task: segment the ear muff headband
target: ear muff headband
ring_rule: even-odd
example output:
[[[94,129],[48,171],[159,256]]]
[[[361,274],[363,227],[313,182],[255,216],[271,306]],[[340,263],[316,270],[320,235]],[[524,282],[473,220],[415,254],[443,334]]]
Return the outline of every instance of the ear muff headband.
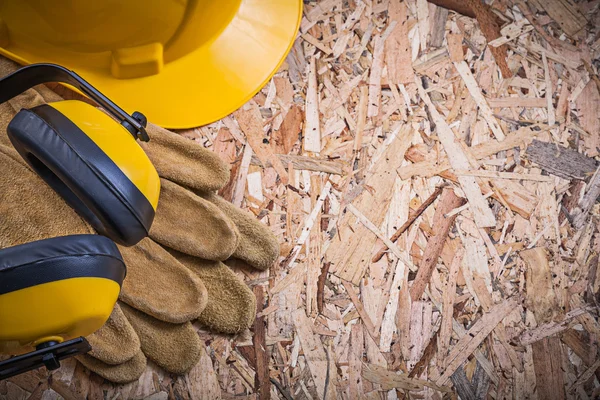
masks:
[[[150,141],[145,128],[147,120],[143,114],[136,112],[131,116],[74,72],[55,64],[33,64],[28,66],[23,67],[0,80],[0,103],[5,102],[36,85],[45,83],[56,82],[69,84],[79,90],[98,104],[108,112],[116,119],[132,134],[134,138],[144,141]]]

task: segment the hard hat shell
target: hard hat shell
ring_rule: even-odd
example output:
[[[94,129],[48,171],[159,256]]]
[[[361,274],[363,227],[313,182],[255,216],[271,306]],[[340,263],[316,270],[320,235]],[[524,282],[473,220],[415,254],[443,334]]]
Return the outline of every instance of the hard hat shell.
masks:
[[[60,64],[76,72],[128,112],[140,111],[146,115],[149,121],[167,128],[189,128],[213,122],[232,112],[252,97],[276,72],[295,40],[302,13],[302,0],[108,0],[75,2],[71,0],[8,0],[0,2],[0,53],[22,64],[49,62]]]

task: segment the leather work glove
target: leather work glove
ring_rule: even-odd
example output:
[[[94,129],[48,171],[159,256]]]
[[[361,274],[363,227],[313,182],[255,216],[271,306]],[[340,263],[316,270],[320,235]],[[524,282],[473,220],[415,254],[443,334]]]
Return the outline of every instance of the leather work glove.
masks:
[[[127,263],[128,276],[122,287],[121,297],[145,312],[168,318],[172,321],[158,323],[151,337],[161,345],[145,348],[144,337],[138,331],[145,328],[142,324],[133,325],[115,311],[106,325],[97,332],[99,337],[89,339],[95,345],[90,357],[96,356],[103,361],[126,364],[137,368],[124,369],[114,377],[117,381],[136,380],[145,368],[145,357],[140,352],[140,347],[145,355],[161,366],[167,368],[177,361],[179,368],[175,372],[181,372],[192,367],[198,361],[200,341],[190,322],[199,316],[207,302],[207,290],[199,277],[181,264],[160,246],[147,238],[134,247],[119,247],[124,259],[135,261]],[[0,247],[4,248],[46,238],[76,234],[94,233],[91,227],[25,164],[15,150],[0,144]],[[171,345],[172,337],[161,333],[166,330],[165,326],[177,329],[179,336],[187,339],[186,346],[176,347]],[[155,328],[153,323],[158,320],[148,316],[151,327],[144,330],[150,331]],[[110,380],[112,375],[104,374],[102,369],[92,369]],[[138,280],[138,276],[144,276],[143,282]],[[119,344],[112,349],[110,344]],[[138,364],[131,364],[133,358]]]
[[[190,140],[152,125],[147,128],[152,141],[141,144],[161,176],[161,195],[150,237],[131,247],[118,246],[127,265],[127,276],[123,284],[119,302],[105,326],[89,337],[93,349],[89,354],[77,357],[86,367],[113,382],[127,382],[137,379],[146,367],[146,357],[169,372],[184,373],[199,360],[201,343],[191,321],[197,320],[209,330],[226,333],[236,333],[250,326],[255,318],[255,299],[251,291],[222,261],[232,257],[241,259],[254,268],[262,270],[269,268],[279,255],[278,243],[270,231],[250,214],[235,207],[213,193],[228,182],[228,168],[216,155]],[[5,133],[8,122],[21,107],[29,108],[47,101],[59,101],[60,97],[46,87],[40,86],[0,106],[0,192],[0,216],[3,222],[0,228],[0,248],[45,238],[80,233],[93,233],[91,227],[30,169],[11,147]],[[17,68],[12,62],[0,59],[0,74],[5,75]]]

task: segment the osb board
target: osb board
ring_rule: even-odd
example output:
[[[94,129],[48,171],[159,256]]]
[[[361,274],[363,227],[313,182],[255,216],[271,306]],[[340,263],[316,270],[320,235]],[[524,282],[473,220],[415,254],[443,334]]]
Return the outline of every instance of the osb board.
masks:
[[[306,4],[299,37],[281,70],[245,108],[262,116],[262,135],[246,138],[234,114],[211,125],[180,133],[217,153],[233,164],[232,182],[222,194],[252,212],[273,230],[282,243],[280,262],[266,274],[240,272],[259,299],[260,318],[254,328],[235,337],[216,335],[197,328],[205,346],[200,362],[187,376],[169,376],[152,365],[138,382],[122,386],[109,384],[71,360],[49,378],[43,370],[0,382],[0,398],[18,399],[89,398],[182,398],[369,399],[424,398],[500,399],[599,398],[600,382],[598,303],[600,299],[600,234],[598,230],[600,174],[589,171],[583,176],[557,172],[555,166],[581,163],[581,157],[597,157],[600,132],[598,116],[599,0],[493,1],[493,17],[501,28],[502,37],[485,37],[476,20],[451,11],[447,14],[424,0],[323,0]],[[512,78],[504,77],[486,42],[506,47]],[[540,154],[526,151],[533,139],[555,147]],[[435,4],[452,4],[456,1],[435,0]],[[555,12],[567,6],[570,13]],[[583,164],[598,165],[592,158]]]

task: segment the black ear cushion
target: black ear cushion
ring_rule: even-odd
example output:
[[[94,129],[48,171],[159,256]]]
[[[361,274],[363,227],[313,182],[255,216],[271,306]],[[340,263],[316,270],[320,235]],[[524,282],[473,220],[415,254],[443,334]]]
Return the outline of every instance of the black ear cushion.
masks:
[[[90,223],[97,232],[110,238],[119,244],[130,246],[135,244],[147,236],[154,217],[154,209],[148,200],[109,157],[76,125],[56,109],[48,105],[42,105],[30,110],[21,110],[10,123],[7,129],[12,144],[29,165],[85,219]]]
[[[0,250],[0,295],[40,284],[78,277],[97,277],[110,279],[121,285],[126,275],[126,267],[121,255],[115,243],[105,237],[97,235],[71,235],[32,242]]]

